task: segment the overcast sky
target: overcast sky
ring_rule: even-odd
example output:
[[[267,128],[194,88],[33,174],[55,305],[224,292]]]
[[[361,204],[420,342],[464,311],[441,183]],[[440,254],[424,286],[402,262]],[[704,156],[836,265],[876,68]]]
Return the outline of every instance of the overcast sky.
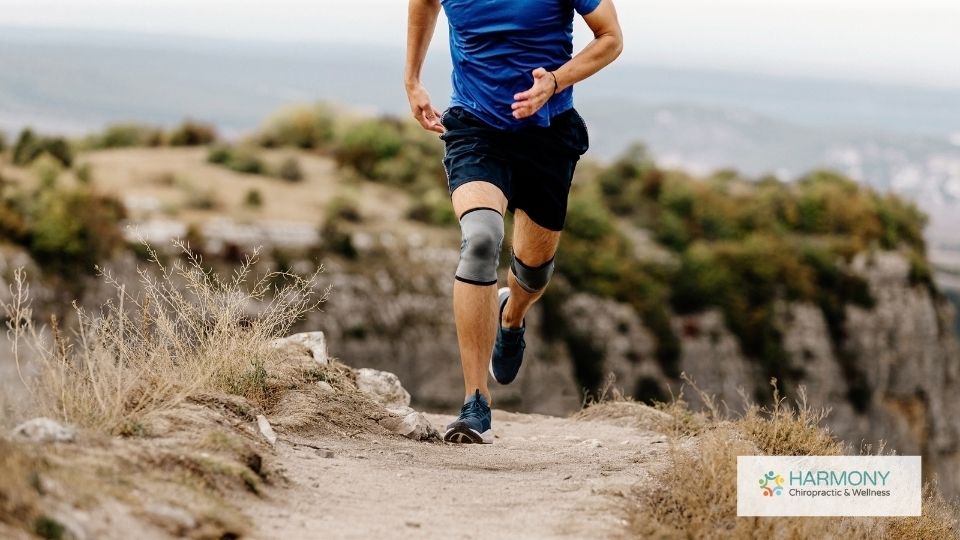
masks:
[[[710,68],[806,76],[825,76],[960,88],[960,0],[616,0],[627,39],[626,58],[631,61],[662,66]],[[183,34],[240,39],[384,44],[401,48],[404,43],[406,0],[172,0],[0,0],[0,25],[35,26],[119,30],[160,34]],[[444,32],[440,33],[433,54],[445,54]],[[579,42],[588,37],[581,27]]]

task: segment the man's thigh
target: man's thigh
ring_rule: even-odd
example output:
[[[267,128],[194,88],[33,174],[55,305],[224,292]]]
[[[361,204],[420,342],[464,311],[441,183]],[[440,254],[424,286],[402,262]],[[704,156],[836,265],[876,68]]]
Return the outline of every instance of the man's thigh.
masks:
[[[548,229],[534,222],[523,209],[516,209],[515,214],[512,239],[512,246],[515,256],[525,265],[531,267],[541,266],[554,258],[561,236],[561,232]]]
[[[504,215],[507,205],[507,199],[503,192],[498,186],[486,181],[477,180],[465,183],[456,188],[452,194],[453,208],[458,219],[467,211],[478,208],[490,208]]]

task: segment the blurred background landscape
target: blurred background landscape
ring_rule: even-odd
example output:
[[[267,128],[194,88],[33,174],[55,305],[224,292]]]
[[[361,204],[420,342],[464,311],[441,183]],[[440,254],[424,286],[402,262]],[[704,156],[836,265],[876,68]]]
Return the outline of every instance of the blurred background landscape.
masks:
[[[720,7],[704,0],[621,5],[628,50],[621,62],[576,89],[578,107],[589,124],[592,147],[574,182],[569,222],[551,292],[531,315],[530,359],[517,386],[497,391],[499,408],[555,414],[574,412],[609,380],[640,401],[666,400],[679,391],[683,372],[735,410],[746,398],[768,403],[771,376],[792,399],[803,385],[812,404],[832,409],[827,425],[853,446],[882,440],[902,454],[922,454],[949,494],[960,488],[960,322],[960,73],[954,32],[960,9],[947,1],[830,3],[741,1]],[[461,400],[456,345],[449,298],[459,236],[445,188],[441,142],[411,124],[401,82],[405,3],[368,0],[338,7],[286,0],[268,9],[251,2],[0,2],[0,170],[4,200],[0,213],[0,275],[9,283],[14,268],[26,265],[36,292],[38,319],[65,318],[73,298],[93,307],[105,299],[94,266],[104,266],[132,281],[144,255],[139,238],[165,248],[173,238],[188,238],[209,264],[228,269],[255,247],[264,247],[259,269],[307,273],[322,262],[332,293],[322,312],[311,314],[298,328],[326,332],[332,353],[348,364],[386,369],[399,375],[419,406],[444,411]],[[449,92],[446,34],[442,21],[423,77],[440,110]],[[577,27],[579,45],[590,36]]]

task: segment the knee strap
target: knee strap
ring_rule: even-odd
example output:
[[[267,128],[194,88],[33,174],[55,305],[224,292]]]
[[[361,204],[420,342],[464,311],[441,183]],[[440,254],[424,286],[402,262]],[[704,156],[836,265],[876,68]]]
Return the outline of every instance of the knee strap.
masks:
[[[474,285],[487,286],[497,284],[497,269],[500,251],[504,235],[504,223],[503,216],[497,211],[487,208],[477,208],[464,213],[460,219],[462,238],[460,257],[456,275],[457,280]]]
[[[536,267],[532,267],[525,264],[521,261],[513,254],[511,262],[511,269],[518,282],[522,288],[531,293],[535,293],[544,289],[550,281],[554,268],[554,259]]]

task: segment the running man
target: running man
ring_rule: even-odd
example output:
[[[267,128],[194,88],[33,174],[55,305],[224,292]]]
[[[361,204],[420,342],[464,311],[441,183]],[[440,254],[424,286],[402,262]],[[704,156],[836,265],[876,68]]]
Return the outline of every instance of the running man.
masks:
[[[446,146],[444,162],[454,209],[460,221],[462,236],[461,253],[454,284],[453,303],[466,395],[459,418],[448,426],[443,439],[456,443],[492,443],[491,398],[487,383],[487,369],[500,384],[510,384],[519,373],[524,351],[524,317],[531,305],[541,296],[550,279],[566,215],[568,195],[577,161],[589,149],[585,123],[573,107],[573,85],[585,80],[615,60],[622,51],[622,34],[612,0],[410,0],[405,85],[412,112],[424,129],[439,133]],[[421,71],[442,5],[448,18],[453,72],[453,94],[450,106],[444,114],[435,109],[421,81]],[[497,267],[504,234],[504,213],[508,210],[514,212],[512,256],[506,287],[497,291]],[[577,56],[571,56],[574,13],[580,13],[595,37]]]

